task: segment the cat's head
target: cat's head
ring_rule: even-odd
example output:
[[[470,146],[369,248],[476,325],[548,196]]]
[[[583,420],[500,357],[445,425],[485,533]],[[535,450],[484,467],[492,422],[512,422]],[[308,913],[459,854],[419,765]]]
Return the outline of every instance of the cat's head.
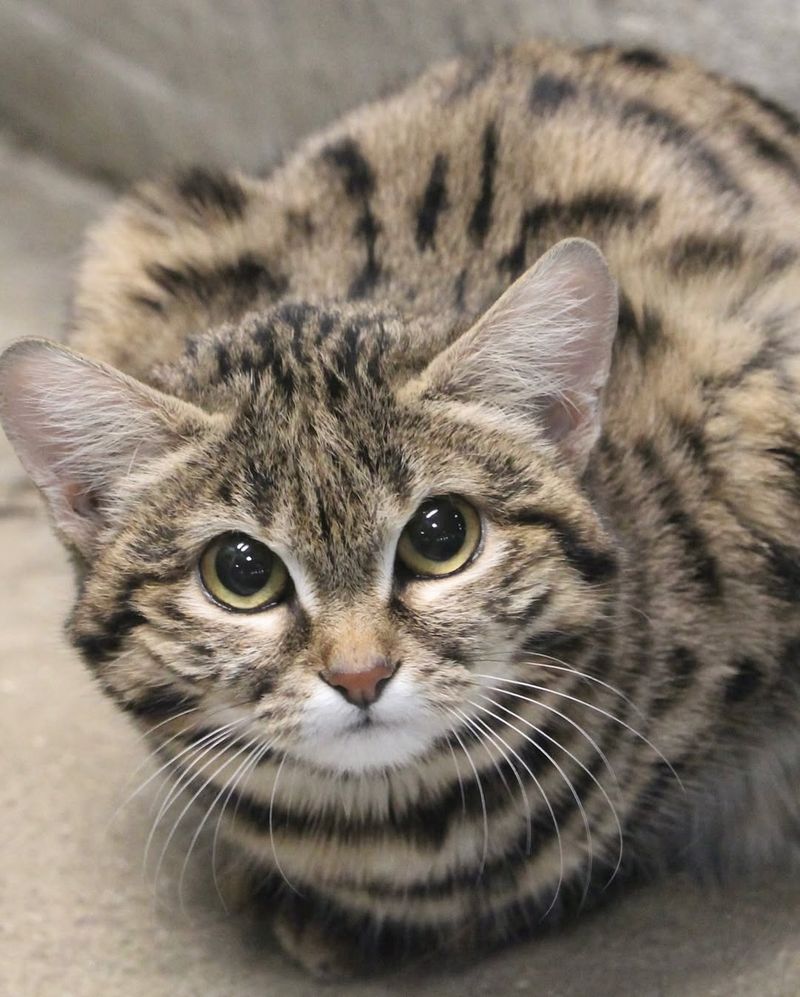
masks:
[[[69,633],[107,692],[148,724],[180,714],[193,729],[221,728],[322,768],[353,772],[402,765],[429,753],[474,710],[477,686],[528,674],[537,641],[589,632],[604,620],[614,586],[614,549],[579,482],[600,427],[600,396],[609,371],[617,310],[615,285],[597,248],[579,239],[559,244],[516,282],[474,326],[437,351],[424,345],[426,330],[359,305],[323,309],[289,304],[194,340],[184,358],[147,386],[46,341],[21,341],[7,350],[0,367],[3,423],[23,462],[48,501],[58,532],[77,556],[80,585]],[[431,315],[429,344],[443,339]]]

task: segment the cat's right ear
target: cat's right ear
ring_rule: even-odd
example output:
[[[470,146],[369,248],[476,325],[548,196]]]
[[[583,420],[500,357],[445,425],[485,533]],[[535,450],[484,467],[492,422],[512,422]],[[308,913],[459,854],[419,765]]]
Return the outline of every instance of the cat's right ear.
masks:
[[[557,244],[512,284],[476,323],[433,360],[412,388],[429,398],[478,403],[537,426],[541,438],[580,474],[601,428],[601,396],[611,368],[612,348],[617,329],[617,286],[598,247],[582,238],[569,238]]]
[[[11,345],[0,358],[0,421],[21,462],[47,500],[57,528],[68,543],[87,555],[113,496],[119,495],[126,482],[151,462],[172,452],[185,440],[195,438],[211,425],[213,418],[196,407],[151,388],[102,363],[91,361],[57,344],[42,340],[21,340]]]

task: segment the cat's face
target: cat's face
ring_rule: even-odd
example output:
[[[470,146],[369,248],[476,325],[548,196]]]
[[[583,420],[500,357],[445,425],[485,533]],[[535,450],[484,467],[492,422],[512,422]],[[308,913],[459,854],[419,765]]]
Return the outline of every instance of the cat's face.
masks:
[[[122,436],[129,429],[104,427],[108,456],[120,459],[112,480],[75,484],[39,482],[67,497],[53,501],[57,522],[81,553],[83,575],[70,633],[108,692],[152,727],[153,721],[177,716],[187,728],[210,731],[228,724],[238,743],[256,742],[323,770],[362,771],[401,766],[432,753],[475,709],[482,685],[525,676],[531,653],[554,635],[565,638],[595,629],[609,609],[615,566],[610,542],[579,485],[577,461],[564,458],[563,440],[578,454],[584,423],[554,411],[552,436],[542,429],[543,402],[532,421],[524,405],[503,408],[490,399],[472,396],[480,343],[456,343],[423,369],[425,358],[408,359],[409,339],[401,324],[358,308],[330,311],[285,307],[203,340],[161,378],[164,387],[201,407],[148,395],[137,400],[155,419],[139,438],[141,471]],[[108,401],[99,420],[116,417]],[[82,533],[68,523],[77,514]]]

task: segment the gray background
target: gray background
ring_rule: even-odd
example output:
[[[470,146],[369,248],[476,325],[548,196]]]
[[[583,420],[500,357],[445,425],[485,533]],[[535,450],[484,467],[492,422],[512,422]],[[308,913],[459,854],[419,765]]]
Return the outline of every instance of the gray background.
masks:
[[[70,276],[84,227],[104,209],[121,183],[190,159],[263,169],[312,129],[365,98],[380,95],[434,59],[481,44],[544,35],[583,42],[642,42],[690,53],[800,110],[799,0],[640,0],[486,0],[318,0],[0,0],[0,344],[22,334],[59,337]],[[189,862],[183,910],[177,887],[192,825],[184,820],[168,852],[157,885],[141,864],[156,795],[152,787],[116,812],[126,795],[151,772],[136,734],[101,697],[60,637],[60,625],[69,604],[70,578],[64,558],[4,439],[0,439],[0,912],[0,997],[309,997],[320,990],[273,952],[258,924],[223,914],[209,880],[208,837],[202,838]],[[800,883],[780,873],[731,887],[701,890],[683,878],[638,891],[561,935],[525,945],[447,978],[420,975],[325,989],[332,996],[376,997],[407,992],[464,997],[520,993],[566,997],[778,997],[800,994]],[[156,857],[165,841],[170,821],[154,840]]]

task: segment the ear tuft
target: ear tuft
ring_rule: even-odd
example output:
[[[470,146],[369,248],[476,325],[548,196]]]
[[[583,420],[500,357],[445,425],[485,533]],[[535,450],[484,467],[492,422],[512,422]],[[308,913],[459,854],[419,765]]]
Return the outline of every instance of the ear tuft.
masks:
[[[600,430],[600,395],[610,372],[612,347],[617,327],[618,302],[616,284],[598,247],[583,239],[566,239],[555,246],[518,279],[473,327],[433,361],[424,377],[429,387],[452,397],[485,403],[517,415],[534,419],[547,436],[579,470],[585,463]]]
[[[46,497],[57,527],[66,539],[83,551],[90,546],[108,497],[130,474],[171,449],[192,424],[196,429],[210,418],[192,406],[147,387],[108,366],[87,359],[59,345],[43,340],[20,340],[8,348],[0,358],[0,420],[25,469]]]

